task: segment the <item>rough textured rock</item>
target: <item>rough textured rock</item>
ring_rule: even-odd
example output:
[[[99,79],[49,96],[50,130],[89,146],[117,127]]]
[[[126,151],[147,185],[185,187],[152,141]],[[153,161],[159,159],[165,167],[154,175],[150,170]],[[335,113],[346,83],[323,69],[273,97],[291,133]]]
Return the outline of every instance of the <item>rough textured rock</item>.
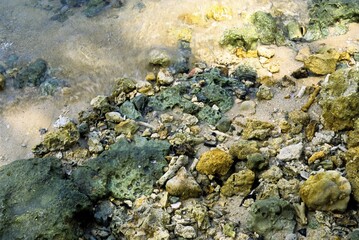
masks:
[[[81,233],[80,226],[81,214],[90,211],[90,202],[86,195],[79,192],[74,184],[69,180],[65,178],[61,164],[58,159],[47,158],[37,159],[19,160],[1,168],[0,173],[0,239],[77,239]]]
[[[219,149],[213,149],[202,154],[196,167],[197,171],[204,174],[209,175],[225,175],[228,171],[230,168],[233,162],[231,155]]]
[[[359,201],[359,174],[358,176],[359,168],[359,147],[355,147],[355,148],[348,149],[350,150],[346,153],[346,159],[347,163],[346,166],[347,177],[352,187],[352,191],[354,198],[358,203]]]
[[[127,117],[128,118],[134,119],[138,119],[142,117],[142,116],[139,111],[138,111],[133,103],[129,101],[126,101],[121,105],[119,110],[122,115]]]
[[[166,186],[166,190],[169,194],[180,197],[183,199],[185,199],[193,197],[198,197],[200,196],[202,192],[201,188],[192,175],[189,173],[187,171],[184,167],[181,167],[178,171],[175,177],[167,181]]]
[[[169,52],[165,49],[152,49],[149,53],[149,62],[150,64],[159,65],[163,67],[169,66],[171,62],[171,56]]]
[[[63,150],[67,150],[68,149],[78,142],[80,135],[78,130],[74,123],[70,122],[62,128],[57,131],[53,132],[50,133],[46,135],[43,142],[37,145],[33,148],[33,153],[36,155],[41,156],[51,151]]]
[[[309,70],[314,73],[319,75],[323,75],[333,73],[336,69],[336,65],[339,58],[339,54],[334,50],[330,50],[323,53],[314,54],[309,56],[308,58],[304,60],[304,66]]]
[[[287,146],[281,149],[279,153],[276,158],[283,161],[297,160],[300,158],[303,151],[303,144],[301,143],[297,143],[299,144],[295,144]]]
[[[160,70],[157,75],[157,83],[160,85],[169,85],[174,82],[174,78],[170,72],[166,69],[160,69]]]
[[[247,50],[253,50],[256,48],[258,39],[259,37],[256,28],[253,26],[245,26],[247,27],[230,29],[226,31],[225,31],[220,42],[221,45],[227,45],[235,47],[239,47],[243,48]]]
[[[256,232],[261,235],[267,240],[284,239],[283,236],[293,233],[296,223],[294,219],[295,214],[293,209],[289,203],[283,200],[275,198],[271,198],[269,199],[261,200],[257,200],[251,207],[250,212],[250,216],[249,225],[251,230]]]
[[[124,120],[126,121],[121,122],[115,126],[115,131],[120,134],[125,134],[126,137],[131,138],[132,138],[133,134],[136,133],[139,127],[135,121],[130,119]]]
[[[261,121],[253,119],[248,119],[242,134],[242,137],[245,139],[254,139],[263,140],[265,139],[271,135],[271,131],[274,129],[274,125],[268,122]]]
[[[266,86],[262,85],[261,85],[258,90],[256,94],[257,98],[260,100],[271,100],[273,98],[273,94],[270,88]]]
[[[206,13],[206,17],[209,19],[212,19],[216,21],[222,21],[233,18],[232,17],[233,13],[231,8],[220,4],[216,4],[212,6],[208,9]]]
[[[340,172],[334,171],[327,171],[313,175],[308,178],[300,188],[300,196],[308,208],[313,210],[326,211],[345,211],[350,198],[351,188],[349,181],[345,178],[341,176]]]
[[[260,171],[264,169],[264,168],[268,166],[268,160],[260,153],[254,153],[247,156],[247,161],[246,165],[249,169],[254,171],[258,170]]]
[[[246,160],[249,155],[260,152],[259,149],[258,143],[255,141],[241,140],[236,142],[230,147],[229,152],[233,157],[238,159],[239,160]]]
[[[137,136],[131,144],[125,139],[121,139],[111,147],[108,151],[104,152],[96,159],[89,160],[86,166],[80,167],[72,174],[75,182],[79,187],[81,192],[85,193],[92,199],[97,199],[109,194],[120,199],[128,199],[132,200],[144,194],[150,194],[155,182],[162,174],[162,169],[166,164],[164,157],[169,148],[169,143],[164,141],[147,140]]]
[[[277,26],[276,21],[272,15],[271,14],[260,11],[258,11],[251,16],[253,24],[255,25],[258,33],[260,42],[267,45],[276,43],[274,44],[280,45],[284,43],[284,36],[282,32]]]
[[[47,69],[47,62],[42,59],[37,59],[37,60],[31,63],[20,71],[14,80],[14,87],[17,88],[23,88],[27,86],[38,86],[42,83],[45,78],[46,73]]]
[[[323,109],[322,117],[325,128],[336,131],[353,128],[355,120],[358,118],[359,114],[358,110],[359,106],[359,67],[355,67],[350,69],[340,69],[330,75],[329,79],[322,84],[321,97],[320,104]]]
[[[249,194],[251,190],[251,188],[255,179],[255,173],[250,170],[243,170],[236,173],[232,174],[227,180],[224,184],[221,189],[221,193],[225,196],[229,197],[235,195],[245,196]]]

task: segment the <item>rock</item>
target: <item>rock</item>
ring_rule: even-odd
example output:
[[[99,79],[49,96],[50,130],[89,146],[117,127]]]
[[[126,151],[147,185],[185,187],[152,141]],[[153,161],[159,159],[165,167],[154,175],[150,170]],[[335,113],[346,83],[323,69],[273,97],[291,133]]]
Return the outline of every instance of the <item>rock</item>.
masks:
[[[105,117],[107,121],[115,123],[119,123],[125,120],[119,112],[109,112],[105,114]]]
[[[257,47],[258,56],[260,56],[265,57],[269,59],[273,57],[275,55],[275,51],[274,49],[263,46],[258,46],[260,47]]]
[[[78,191],[77,187],[68,179],[65,178],[60,160],[53,158],[18,160],[0,168],[0,206],[1,211],[0,218],[0,239],[78,239],[83,234],[80,226],[83,219],[81,216],[88,214],[91,210],[91,203],[86,195]]]
[[[347,177],[352,187],[352,191],[354,198],[358,203],[359,201],[359,178],[358,174],[359,170],[359,147],[354,147],[356,148],[351,148],[346,154],[346,167]]]
[[[98,95],[100,96],[97,96],[90,101],[90,105],[95,109],[101,110],[105,110],[109,108],[109,105],[107,96],[102,95]]]
[[[295,160],[299,160],[302,154],[303,150],[303,145],[300,141],[300,143],[287,146],[281,149],[279,153],[276,157],[278,160],[285,161]]]
[[[323,53],[314,54],[309,56],[308,58],[304,60],[304,65],[307,69],[316,74],[320,75],[324,75],[332,73],[335,71],[337,62],[339,58],[339,54],[334,50],[330,50]]]
[[[226,46],[230,46],[239,48],[243,48],[247,50],[253,50],[256,48],[258,39],[259,37],[256,28],[253,26],[244,26],[246,27],[230,29],[225,31],[220,41],[220,44]]]
[[[204,17],[200,16],[202,15],[198,13],[185,13],[180,15],[179,15],[178,19],[187,24],[192,25],[197,25],[201,26],[205,25],[205,21]]]
[[[165,49],[152,49],[149,53],[149,63],[154,65],[158,65],[164,67],[166,67],[170,65],[171,61],[171,56],[169,52]]]
[[[271,131],[274,129],[274,125],[268,122],[252,119],[248,119],[243,131],[242,136],[245,139],[254,139],[263,140],[267,138],[271,135]]]
[[[127,118],[136,119],[138,119],[142,117],[141,113],[138,111],[133,103],[129,101],[126,101],[120,106],[119,111],[120,113]]]
[[[300,184],[299,180],[295,179],[285,180],[287,179],[282,178],[278,181],[277,185],[279,190],[279,193],[282,199],[293,203],[294,202],[299,202],[300,198],[298,192],[299,194],[299,188]]]
[[[53,132],[52,132],[46,135],[43,142],[35,146],[32,150],[34,154],[38,156],[42,156],[49,152],[62,150],[66,150],[68,149],[78,142],[80,135],[77,128],[74,123],[70,122],[62,128],[57,131]]]
[[[188,164],[188,157],[184,155],[180,155],[179,157],[173,157],[170,162],[168,168],[168,169],[165,174],[161,176],[161,177],[157,182],[157,183],[159,186],[163,186],[167,180],[174,177],[179,169],[184,166]]]
[[[170,72],[168,70],[164,69],[160,69],[160,70],[157,75],[157,83],[160,85],[169,85],[174,82],[174,78]]]
[[[219,149],[213,149],[202,154],[196,167],[197,171],[203,174],[210,175],[224,175],[227,173],[231,166],[233,162],[231,155]]]
[[[148,140],[141,137],[135,137],[131,144],[125,139],[121,139],[110,147],[110,150],[104,152],[97,158],[88,160],[86,164],[73,171],[73,177],[74,181],[79,188],[81,192],[85,193],[90,199],[95,200],[111,195],[116,198],[133,200],[143,195],[150,194],[156,181],[162,174],[163,167],[167,165],[164,156],[169,149],[169,143],[164,141]]]
[[[87,4],[86,3],[86,8],[84,11],[85,16],[89,18],[94,17],[101,13],[106,7],[109,3],[101,0],[89,0]]]
[[[14,80],[14,87],[17,88],[23,88],[27,86],[36,86],[34,87],[40,86],[40,84],[44,81],[47,69],[47,64],[45,60],[41,59],[37,59],[37,60],[31,63],[26,67],[20,70],[20,71]]]
[[[261,153],[254,153],[247,156],[247,162],[246,164],[247,168],[253,171],[257,171],[256,170],[260,171],[264,169],[264,168],[268,166],[268,162]]]
[[[249,155],[260,152],[259,149],[258,143],[256,141],[240,140],[231,145],[229,152],[233,157],[238,159],[239,160],[246,160]]]
[[[283,177],[283,173],[281,169],[277,166],[271,166],[270,168],[261,174],[261,178],[267,181],[267,182],[271,182],[275,183]]]
[[[253,24],[254,24],[257,30],[259,37],[260,42],[263,44],[267,45],[277,43],[275,44],[280,45],[284,44],[284,36],[282,32],[277,26],[276,21],[271,14],[260,11],[257,11],[251,16]]]
[[[95,132],[91,132],[89,135],[87,143],[89,148],[89,151],[95,153],[99,153],[103,151],[104,149],[100,141],[101,141],[100,136],[99,138],[99,133]]]
[[[359,67],[354,67],[350,69],[341,69],[331,74],[327,80],[323,82],[321,92],[321,98],[319,102],[323,110],[322,115],[323,123],[325,128],[331,130],[336,131],[353,128],[355,120],[359,117],[359,113],[357,110],[359,107]]]
[[[233,73],[233,77],[239,80],[240,81],[245,81],[256,82],[257,76],[256,68],[255,70],[253,67],[246,65],[242,64],[238,66]]]
[[[259,101],[260,100],[271,100],[273,98],[273,94],[270,88],[264,85],[261,85],[258,90],[256,94],[256,95]]]
[[[355,240],[359,239],[359,229],[355,229],[355,230],[348,234],[347,239],[350,240]]]
[[[106,200],[101,202],[95,207],[95,211],[94,216],[95,220],[98,224],[108,226],[110,222],[113,215],[115,209],[115,205],[111,202],[108,200]]]
[[[243,170],[236,173],[232,174],[226,181],[222,187],[221,189],[221,193],[225,196],[230,197],[234,195],[239,195],[243,197],[244,197],[250,193],[253,184],[255,179],[255,173],[250,170]]]
[[[303,62],[311,55],[311,51],[309,47],[310,46],[305,46],[301,48],[300,48],[295,58],[295,60]]]
[[[347,207],[350,198],[351,188],[349,181],[345,178],[341,176],[340,172],[336,171],[328,171],[324,172],[321,172],[311,176],[302,185],[299,192],[301,198],[308,208],[312,210],[327,211],[345,211]]]
[[[176,224],[175,229],[175,234],[186,239],[193,239],[197,237],[197,234],[195,228],[191,226],[185,226],[181,224]]]
[[[198,122],[198,118],[190,114],[188,114],[184,113],[182,117],[182,123],[187,126],[192,126],[197,124]]]
[[[304,31],[305,31],[304,27],[300,25],[297,21],[291,21],[287,24],[288,38],[291,40],[297,41],[303,38]]]
[[[194,197],[194,198],[198,197],[202,194],[202,190],[201,188],[194,178],[190,173],[189,174],[185,168],[186,167],[181,167],[178,171],[175,177],[167,181],[166,186],[166,190],[170,195],[181,197],[182,199],[186,199]]]
[[[239,109],[238,110],[240,114],[244,116],[251,115],[255,114],[256,110],[256,103],[253,101],[244,101],[239,105]]]
[[[231,128],[231,122],[232,124],[231,120],[226,117],[221,118],[219,121],[218,121],[216,125],[216,129],[220,131],[225,133],[226,132],[230,130]]]
[[[5,89],[6,79],[4,75],[0,73],[0,91],[3,91]]]
[[[139,127],[135,121],[130,119],[128,119],[122,122],[121,122],[115,126],[114,130],[119,134],[125,134],[127,138],[132,138],[133,134],[135,134],[139,128]]]
[[[323,130],[319,132],[317,132],[315,133],[311,143],[315,146],[321,145],[326,143],[330,143],[334,137],[336,132],[327,130]]]
[[[222,120],[223,114],[219,111],[214,109],[208,106],[205,106],[199,111],[197,115],[199,120],[202,121],[207,122],[208,124],[215,125],[221,118]]]
[[[206,12],[206,16],[208,19],[212,19],[216,21],[222,21],[227,20],[232,18],[233,13],[231,8],[220,4],[214,4],[216,5],[212,5],[208,11]]]
[[[287,235],[293,233],[296,223],[294,219],[295,213],[293,209],[289,203],[283,200],[275,198],[269,198],[271,199],[258,200],[251,206],[250,211],[249,228],[269,240],[282,239]]]

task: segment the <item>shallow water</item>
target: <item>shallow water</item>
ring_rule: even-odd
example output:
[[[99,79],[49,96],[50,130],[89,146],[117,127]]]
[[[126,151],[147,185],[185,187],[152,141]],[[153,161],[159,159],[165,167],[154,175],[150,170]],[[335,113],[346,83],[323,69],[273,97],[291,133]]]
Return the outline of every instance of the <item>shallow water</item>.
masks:
[[[284,14],[304,23],[308,21],[306,1],[300,0],[285,1],[281,0],[252,0],[234,1],[224,0],[220,1],[198,0],[150,0],[144,1],[128,0],[123,8],[110,8],[96,17],[88,19],[79,9],[74,9],[74,14],[62,23],[50,20],[55,10],[62,6],[58,0],[14,0],[10,1],[0,0],[0,61],[5,61],[12,53],[19,56],[18,64],[25,64],[40,57],[49,63],[53,76],[67,81],[71,86],[53,97],[41,97],[34,89],[15,90],[8,86],[6,91],[0,92],[0,166],[16,159],[32,157],[31,148],[43,138],[39,133],[40,128],[51,129],[54,121],[61,115],[75,117],[78,111],[87,107],[90,99],[97,95],[109,93],[114,79],[126,76],[143,82],[146,71],[146,56],[151,49],[157,47],[165,47],[176,53],[177,31],[186,27],[192,31],[191,47],[193,54],[193,61],[202,60],[210,64],[218,60],[218,56],[226,56],[227,52],[219,46],[218,42],[225,29],[240,25],[254,12],[259,10],[268,11],[278,16]],[[201,25],[188,25],[179,19],[180,14],[195,13],[204,16],[208,8],[218,2],[233,9],[233,18],[220,22],[210,20]],[[284,49],[282,59],[288,54],[293,55],[293,49]],[[139,3],[145,4],[145,8],[139,8]],[[294,69],[298,66],[293,64]]]

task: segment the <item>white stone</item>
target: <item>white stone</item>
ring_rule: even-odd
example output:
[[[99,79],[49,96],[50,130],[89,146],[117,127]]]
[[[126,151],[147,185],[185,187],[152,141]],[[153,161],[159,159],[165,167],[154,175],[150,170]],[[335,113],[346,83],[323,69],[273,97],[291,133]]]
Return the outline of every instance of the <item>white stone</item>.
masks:
[[[297,143],[299,144],[295,144],[287,146],[281,149],[279,154],[277,155],[277,159],[280,160],[284,161],[297,160],[300,158],[303,151],[303,144],[301,143]]]
[[[106,120],[111,121],[109,122],[119,123],[125,120],[119,112],[109,112],[105,114]]]
[[[258,55],[262,57],[268,58],[268,59],[273,57],[275,54],[275,50],[273,49],[267,48],[269,47],[259,46],[257,49]]]
[[[158,72],[157,76],[157,80],[158,84],[163,85],[168,85],[172,83],[173,83],[174,79],[170,72],[164,69],[162,69]]]

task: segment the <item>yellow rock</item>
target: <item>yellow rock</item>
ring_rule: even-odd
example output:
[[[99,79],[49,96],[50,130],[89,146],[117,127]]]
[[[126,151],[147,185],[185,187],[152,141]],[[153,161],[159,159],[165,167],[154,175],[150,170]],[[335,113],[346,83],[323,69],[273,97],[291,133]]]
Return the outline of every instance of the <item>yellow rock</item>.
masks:
[[[255,179],[255,175],[253,171],[249,170],[243,170],[233,174],[226,181],[221,189],[221,193],[225,196],[229,197],[235,195],[247,196],[250,192]]]
[[[169,30],[169,34],[173,36],[176,40],[183,40],[189,42],[191,41],[192,37],[192,30],[188,28],[173,28]]]
[[[324,151],[318,151],[320,152],[315,152],[308,160],[308,164],[312,164],[313,163],[317,160],[325,157],[326,155]]]
[[[213,149],[202,154],[196,167],[197,171],[203,174],[210,175],[225,175],[228,171],[233,163],[233,162],[232,158],[230,154],[219,149]]]
[[[258,57],[257,50],[250,50],[246,51],[242,48],[238,48],[236,51],[236,56],[240,58],[256,58]]]
[[[155,81],[156,79],[156,77],[154,73],[152,72],[148,72],[146,75],[145,79],[148,81]]]
[[[231,19],[233,14],[232,9],[226,6],[224,6],[220,4],[216,4],[212,6],[211,6],[209,10],[207,11],[206,16],[208,19],[212,19],[216,21],[222,21],[226,20]]]
[[[187,24],[192,25],[203,25],[205,24],[205,20],[204,19],[200,14],[196,13],[192,14],[193,13],[184,13],[186,14],[181,14],[178,18],[178,19]]]

